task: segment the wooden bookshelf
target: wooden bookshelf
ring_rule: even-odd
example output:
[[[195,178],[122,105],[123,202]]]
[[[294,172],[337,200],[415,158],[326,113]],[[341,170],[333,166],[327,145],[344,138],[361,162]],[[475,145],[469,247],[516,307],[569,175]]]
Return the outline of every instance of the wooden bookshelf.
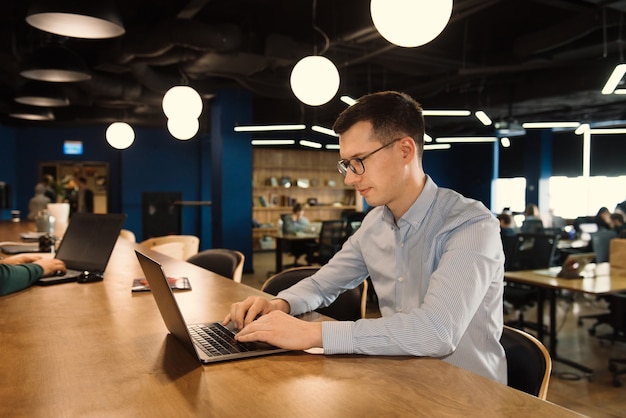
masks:
[[[318,221],[340,219],[343,211],[350,210],[363,210],[362,200],[353,187],[344,186],[343,177],[335,167],[340,155],[336,151],[298,150],[288,150],[255,148],[253,154],[253,218],[267,228],[276,227],[281,213],[291,213],[293,205],[297,202],[305,206],[305,216],[311,221]],[[264,233],[256,228],[253,231],[253,248],[259,249],[258,239]],[[308,204],[310,200],[315,200],[316,204]]]

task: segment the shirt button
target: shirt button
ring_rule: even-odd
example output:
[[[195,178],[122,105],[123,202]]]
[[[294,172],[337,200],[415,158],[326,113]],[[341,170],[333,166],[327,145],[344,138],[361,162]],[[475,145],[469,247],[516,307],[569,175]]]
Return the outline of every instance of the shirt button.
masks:
[[[403,282],[404,280],[405,279],[401,276],[397,278],[398,282]]]

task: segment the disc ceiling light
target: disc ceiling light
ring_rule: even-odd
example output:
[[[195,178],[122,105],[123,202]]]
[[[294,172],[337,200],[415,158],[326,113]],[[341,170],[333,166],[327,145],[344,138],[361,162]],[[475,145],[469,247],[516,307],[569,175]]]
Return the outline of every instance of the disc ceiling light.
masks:
[[[80,56],[65,46],[58,44],[51,44],[39,48],[32,53],[32,55],[25,60],[25,65],[20,73],[23,77],[34,80],[53,82],[76,82],[89,80],[91,77],[86,65]]]
[[[71,0],[34,0],[29,7],[26,18],[27,23],[40,30],[63,36],[90,39],[104,39],[117,37],[124,34],[125,30],[114,0],[85,0],[81,1]]]
[[[379,33],[387,40],[393,44],[403,47],[418,47],[431,41],[441,33],[447,24],[451,15],[453,4],[453,0],[371,0],[370,7],[372,20]]]
[[[28,105],[46,107],[62,107],[67,106],[71,103],[58,84],[49,83],[37,81],[29,81],[19,88],[14,100],[19,103]]]

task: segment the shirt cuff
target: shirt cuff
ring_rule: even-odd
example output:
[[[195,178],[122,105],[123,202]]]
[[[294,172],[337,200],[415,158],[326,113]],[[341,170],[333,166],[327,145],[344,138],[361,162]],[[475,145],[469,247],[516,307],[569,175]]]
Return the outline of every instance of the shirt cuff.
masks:
[[[322,339],[324,351],[325,354],[354,354],[353,337],[354,322],[348,321],[322,321]]]

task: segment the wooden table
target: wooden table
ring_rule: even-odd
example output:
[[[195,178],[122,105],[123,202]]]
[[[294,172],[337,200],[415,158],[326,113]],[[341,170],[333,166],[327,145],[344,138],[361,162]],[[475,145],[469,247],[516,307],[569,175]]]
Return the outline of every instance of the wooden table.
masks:
[[[353,356],[326,356],[295,352],[202,366],[169,335],[150,293],[130,293],[132,278],[142,276],[131,242],[119,239],[101,282],[86,284],[71,283],[45,287],[37,286],[0,298],[0,354],[0,416],[21,417],[154,417],[236,416],[241,417],[291,417],[432,416],[494,415],[510,417],[545,416],[555,417],[576,416],[576,413],[435,359],[398,357]],[[256,289],[237,283],[195,266],[149,251],[149,255],[161,261],[168,275],[188,275],[194,290],[175,294],[189,323],[223,318],[232,302],[250,295],[265,295]],[[309,314],[305,319],[320,320],[319,314]]]
[[[544,291],[548,291],[549,303],[549,349],[552,359],[571,366],[589,374],[593,373],[593,369],[559,356],[557,352],[556,323],[556,290],[564,290],[595,295],[601,295],[626,291],[626,271],[612,269],[610,274],[579,279],[567,279],[538,274],[534,270],[518,271],[507,271],[504,276],[506,281],[521,283],[539,288],[539,298],[537,307],[538,339],[543,340],[544,336],[543,327],[544,329],[543,311]]]

